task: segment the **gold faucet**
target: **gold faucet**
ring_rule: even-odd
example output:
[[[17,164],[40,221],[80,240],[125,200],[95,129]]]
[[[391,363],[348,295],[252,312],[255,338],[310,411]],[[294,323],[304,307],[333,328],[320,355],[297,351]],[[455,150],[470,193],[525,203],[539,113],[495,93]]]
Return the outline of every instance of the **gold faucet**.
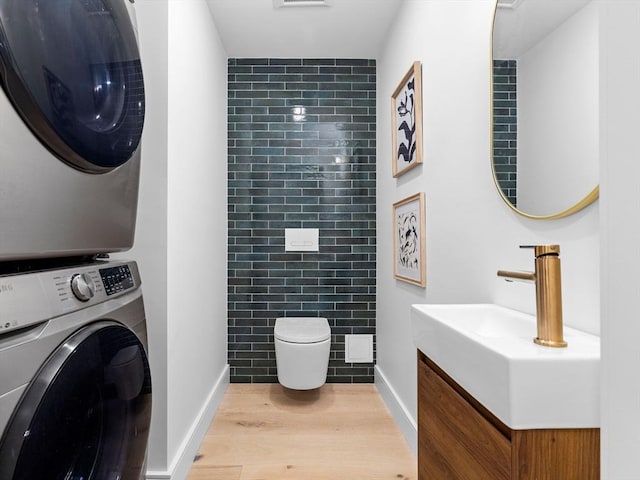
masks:
[[[529,281],[535,282],[536,294],[537,337],[533,341],[539,345],[551,347],[566,347],[567,343],[563,338],[562,301],[561,290],[561,271],[559,254],[560,250],[559,245],[526,245],[519,248],[533,248],[535,257],[535,272],[516,272],[499,270],[496,275],[510,279]]]

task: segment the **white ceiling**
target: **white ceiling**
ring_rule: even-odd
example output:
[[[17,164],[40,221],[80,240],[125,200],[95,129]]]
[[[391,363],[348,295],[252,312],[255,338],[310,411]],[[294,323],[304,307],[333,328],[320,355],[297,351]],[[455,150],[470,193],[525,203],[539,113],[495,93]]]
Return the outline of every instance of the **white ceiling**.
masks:
[[[377,58],[396,11],[404,0],[330,0],[331,6],[315,6],[274,8],[273,0],[207,0],[228,56],[234,58]]]

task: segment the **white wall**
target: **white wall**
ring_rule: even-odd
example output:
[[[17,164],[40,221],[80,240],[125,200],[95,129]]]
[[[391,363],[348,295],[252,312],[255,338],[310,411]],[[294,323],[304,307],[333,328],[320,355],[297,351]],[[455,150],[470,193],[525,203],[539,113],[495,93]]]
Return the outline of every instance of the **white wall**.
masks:
[[[222,46],[205,0],[170,0],[169,5],[169,32],[168,185],[168,359],[168,409],[169,413],[168,436],[168,454],[183,451],[183,441],[191,438],[193,426],[227,365],[227,308],[226,295],[227,273],[227,211],[226,206],[227,188],[227,56]]]
[[[603,480],[637,480],[640,476],[640,377],[637,370],[640,365],[640,295],[637,274],[640,269],[640,222],[637,217],[640,210],[640,144],[637,139],[640,127],[640,0],[606,0],[604,7],[601,47],[603,87],[601,91],[602,115],[601,148],[602,308],[602,425],[601,436]]]
[[[457,303],[494,302],[531,313],[535,312],[535,292],[532,284],[503,282],[495,276],[498,268],[532,270],[533,252],[517,248],[521,244],[560,243],[563,272],[564,317],[566,324],[595,333],[599,332],[599,208],[598,203],[569,218],[542,222],[519,217],[504,204],[495,188],[489,163],[490,99],[490,36],[494,1],[490,0],[459,1],[441,0],[404,0],[378,64],[378,257],[377,367],[415,422],[416,414],[416,351],[411,339],[410,305],[414,303]],[[413,60],[421,60],[423,67],[423,102],[424,164],[397,179],[392,178],[389,97]],[[392,264],[391,203],[422,190],[426,195],[427,287],[423,289],[394,280]]]
[[[205,0],[137,0],[136,5],[147,101],[143,148],[138,220],[134,248],[122,256],[137,260],[141,270],[148,326],[154,398],[147,478],[180,480],[185,476],[227,383],[226,346],[226,100],[227,55],[223,50]]]
[[[518,58],[518,175],[517,190],[518,208],[525,212],[536,215],[550,215],[568,209],[591,192],[598,182],[599,72],[598,24],[600,4],[592,1]]]

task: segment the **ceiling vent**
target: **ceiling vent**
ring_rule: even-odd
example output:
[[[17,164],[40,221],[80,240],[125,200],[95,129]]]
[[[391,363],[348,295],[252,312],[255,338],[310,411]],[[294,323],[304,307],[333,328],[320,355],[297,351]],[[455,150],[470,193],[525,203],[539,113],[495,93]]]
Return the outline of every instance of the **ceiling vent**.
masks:
[[[331,5],[331,0],[273,0],[274,8],[302,7],[327,7]]]

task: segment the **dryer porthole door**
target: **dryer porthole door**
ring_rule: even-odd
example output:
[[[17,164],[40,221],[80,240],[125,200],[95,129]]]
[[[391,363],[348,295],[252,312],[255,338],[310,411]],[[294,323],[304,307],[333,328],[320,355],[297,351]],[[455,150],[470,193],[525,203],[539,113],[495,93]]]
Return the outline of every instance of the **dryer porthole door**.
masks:
[[[151,383],[148,363],[144,348],[136,336],[127,328],[113,321],[91,324],[72,335],[52,353],[26,389],[4,432],[0,445],[0,477],[4,480],[32,480],[37,479],[60,480],[139,480],[144,466],[151,412]]]
[[[135,30],[125,0],[0,0],[0,83],[5,93],[19,115],[31,131],[54,156],[76,168],[91,173],[106,172],[127,162],[138,149],[142,133],[145,106],[143,77]]]

